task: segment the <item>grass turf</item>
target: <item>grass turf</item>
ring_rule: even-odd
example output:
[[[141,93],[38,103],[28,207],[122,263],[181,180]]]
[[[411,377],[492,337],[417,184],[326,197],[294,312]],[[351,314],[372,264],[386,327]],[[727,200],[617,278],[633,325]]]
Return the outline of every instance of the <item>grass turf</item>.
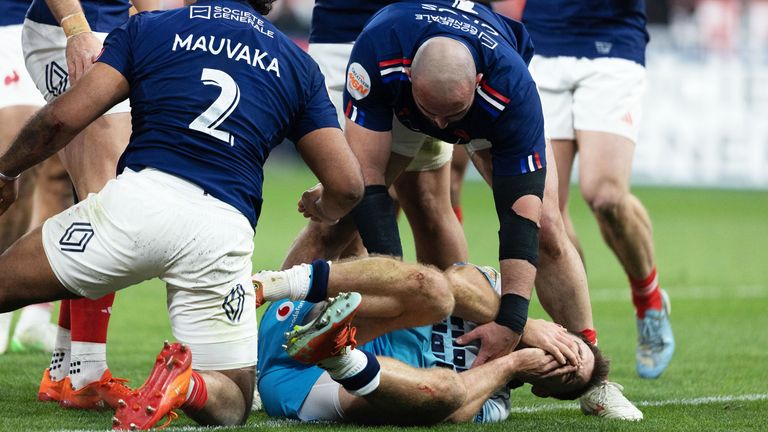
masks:
[[[760,430],[768,423],[768,372],[766,368],[768,337],[764,329],[768,327],[768,254],[763,245],[768,236],[768,195],[764,192],[642,188],[635,191],[648,208],[654,223],[657,261],[662,285],[669,291],[673,304],[672,320],[677,340],[677,351],[670,367],[659,380],[639,380],[634,371],[635,328],[626,280],[613,255],[602,243],[594,221],[574,188],[572,203],[573,218],[585,250],[596,323],[602,348],[613,360],[611,379],[625,385],[625,393],[634,401],[641,401],[646,420],[635,424],[584,417],[573,404],[535,398],[524,388],[513,393],[514,412],[507,422],[495,425],[461,425],[430,428],[436,430],[559,430]],[[170,339],[163,285],[156,279],[118,293],[110,329],[109,363],[113,372],[138,386],[147,375],[164,338]],[[41,354],[7,354],[0,357],[0,431],[109,429],[111,413],[65,411],[54,405],[35,402],[36,389],[49,356]],[[255,240],[254,269],[278,267],[292,239],[305,222],[295,210],[300,191],[314,183],[310,175],[291,166],[275,165],[267,168],[264,210]],[[495,263],[497,250],[496,223],[489,190],[483,183],[469,182],[464,191],[465,226],[473,263]],[[264,428],[327,430],[354,430],[352,426],[328,425],[302,425],[287,421],[270,419],[263,413],[253,413],[245,429]],[[409,229],[400,221],[407,261],[414,259]],[[543,311],[533,302],[531,316],[544,317]],[[183,417],[176,425],[185,429],[194,424]],[[722,401],[696,400],[696,398],[724,396]]]

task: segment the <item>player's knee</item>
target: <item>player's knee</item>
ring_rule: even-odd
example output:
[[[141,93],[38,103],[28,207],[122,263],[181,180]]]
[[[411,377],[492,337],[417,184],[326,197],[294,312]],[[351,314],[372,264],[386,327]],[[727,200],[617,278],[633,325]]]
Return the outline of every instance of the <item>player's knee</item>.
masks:
[[[604,186],[597,188],[593,191],[584,195],[585,200],[592,211],[598,219],[604,222],[613,224],[618,220],[621,203],[626,195],[626,193],[609,183]]]
[[[408,279],[410,286],[408,292],[418,296],[418,301],[414,302],[412,296],[410,303],[418,307],[420,311],[433,314],[434,321],[438,321],[450,315],[453,310],[454,300],[448,280],[443,273],[431,267],[422,266],[410,272]]]
[[[561,214],[556,208],[550,208],[545,206],[540,220],[539,243],[539,253],[541,258],[555,260],[559,258],[564,252],[565,246],[565,242],[568,241]]]
[[[463,382],[457,374],[451,370],[443,369],[434,369],[435,373],[431,382],[422,384],[419,389],[430,397],[426,399],[424,410],[432,413],[434,421],[438,422],[443,420],[449,416],[463,405],[465,401],[467,392]]]

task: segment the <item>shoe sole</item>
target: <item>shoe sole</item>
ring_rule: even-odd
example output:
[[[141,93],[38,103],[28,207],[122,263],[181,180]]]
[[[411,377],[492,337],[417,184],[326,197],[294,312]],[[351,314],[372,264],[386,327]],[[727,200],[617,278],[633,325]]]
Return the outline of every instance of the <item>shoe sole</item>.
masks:
[[[155,365],[149,377],[141,387],[126,398],[118,400],[118,407],[113,418],[113,430],[143,430],[152,427],[173,410],[180,407],[183,403],[187,392],[192,371],[191,366],[191,353],[188,347],[178,343],[170,344],[166,342],[163,349],[156,359]]]
[[[353,318],[360,305],[362,298],[359,293],[353,292],[349,293],[340,293],[337,297],[328,299],[326,304],[318,316],[311,322],[303,326],[296,326],[293,331],[285,333],[287,343],[283,346],[290,357],[302,363],[313,364],[333,355],[334,338],[339,331],[350,326]]]

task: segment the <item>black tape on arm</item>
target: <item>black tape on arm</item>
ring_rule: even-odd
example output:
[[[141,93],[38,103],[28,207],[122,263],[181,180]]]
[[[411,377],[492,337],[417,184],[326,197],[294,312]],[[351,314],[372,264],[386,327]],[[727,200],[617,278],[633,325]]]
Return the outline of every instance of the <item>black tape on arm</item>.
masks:
[[[520,259],[525,260],[536,266],[538,262],[539,235],[539,229],[536,223],[515,213],[511,208],[517,200],[526,195],[533,195],[543,199],[544,187],[546,176],[546,168],[534,172],[517,176],[493,176],[493,194],[500,225],[499,233],[499,260]]]
[[[525,325],[527,321],[529,305],[529,300],[519,295],[510,293],[502,295],[499,310],[495,323],[505,326],[522,336]]]
[[[389,196],[386,185],[373,185],[365,187],[364,197],[351,213],[364,245],[370,254],[378,254],[402,257],[402,249],[393,200]]]

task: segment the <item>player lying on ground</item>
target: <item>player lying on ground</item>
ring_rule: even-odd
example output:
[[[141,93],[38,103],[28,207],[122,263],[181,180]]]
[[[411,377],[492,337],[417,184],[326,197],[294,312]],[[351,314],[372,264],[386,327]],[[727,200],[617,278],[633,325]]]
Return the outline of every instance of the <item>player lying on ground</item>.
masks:
[[[431,424],[443,421],[502,421],[508,414],[508,383],[513,380],[531,383],[535,394],[573,399],[607,376],[607,364],[597,349],[557,325],[540,320],[529,320],[522,344],[547,349],[523,349],[470,369],[478,349],[455,345],[452,339],[473,326],[459,317],[482,323],[493,319],[500,300],[490,284],[496,285],[497,273],[492,269],[483,269],[470,265],[454,266],[443,272],[427,266],[407,264],[389,258],[375,257],[332,264],[330,269],[321,261],[280,272],[263,272],[254,276],[263,287],[267,299],[306,297],[314,301],[325,295],[332,297],[354,287],[362,296],[355,318],[345,319],[355,297],[329,307],[304,301],[276,301],[268,308],[262,319],[259,331],[259,384],[265,409],[269,415],[305,420],[350,421],[369,424]],[[326,313],[336,329],[330,323],[318,331],[310,326],[308,332],[293,330],[316,317]],[[288,332],[288,353],[268,342]],[[344,346],[356,340],[361,344],[358,350]],[[347,324],[355,325],[356,331],[344,328]],[[449,314],[455,315],[434,326]],[[335,353],[328,357],[327,348]],[[330,348],[323,344],[332,341]]]
[[[0,159],[0,213],[13,202],[18,185],[15,176],[59,150],[92,121],[130,95],[134,132],[118,167],[119,176],[102,189],[25,236],[0,257],[0,313],[38,302],[80,297],[96,298],[156,276],[166,282],[171,326],[175,337],[190,348],[175,345],[164,348],[147,382],[118,406],[114,427],[148,429],[174,408],[182,407],[189,416],[202,424],[225,425],[244,423],[250,410],[255,376],[256,350],[255,294],[251,280],[254,229],[260,213],[264,162],[271,149],[288,137],[324,186],[304,193],[301,210],[313,219],[332,222],[347,213],[363,194],[361,171],[341,132],[316,63],[260,15],[270,9],[270,1],[202,1],[193,7],[137,15],[108,35],[99,61],[68,91],[38,112]],[[234,12],[196,20],[197,14],[223,7]],[[215,46],[238,46],[236,55]]]

